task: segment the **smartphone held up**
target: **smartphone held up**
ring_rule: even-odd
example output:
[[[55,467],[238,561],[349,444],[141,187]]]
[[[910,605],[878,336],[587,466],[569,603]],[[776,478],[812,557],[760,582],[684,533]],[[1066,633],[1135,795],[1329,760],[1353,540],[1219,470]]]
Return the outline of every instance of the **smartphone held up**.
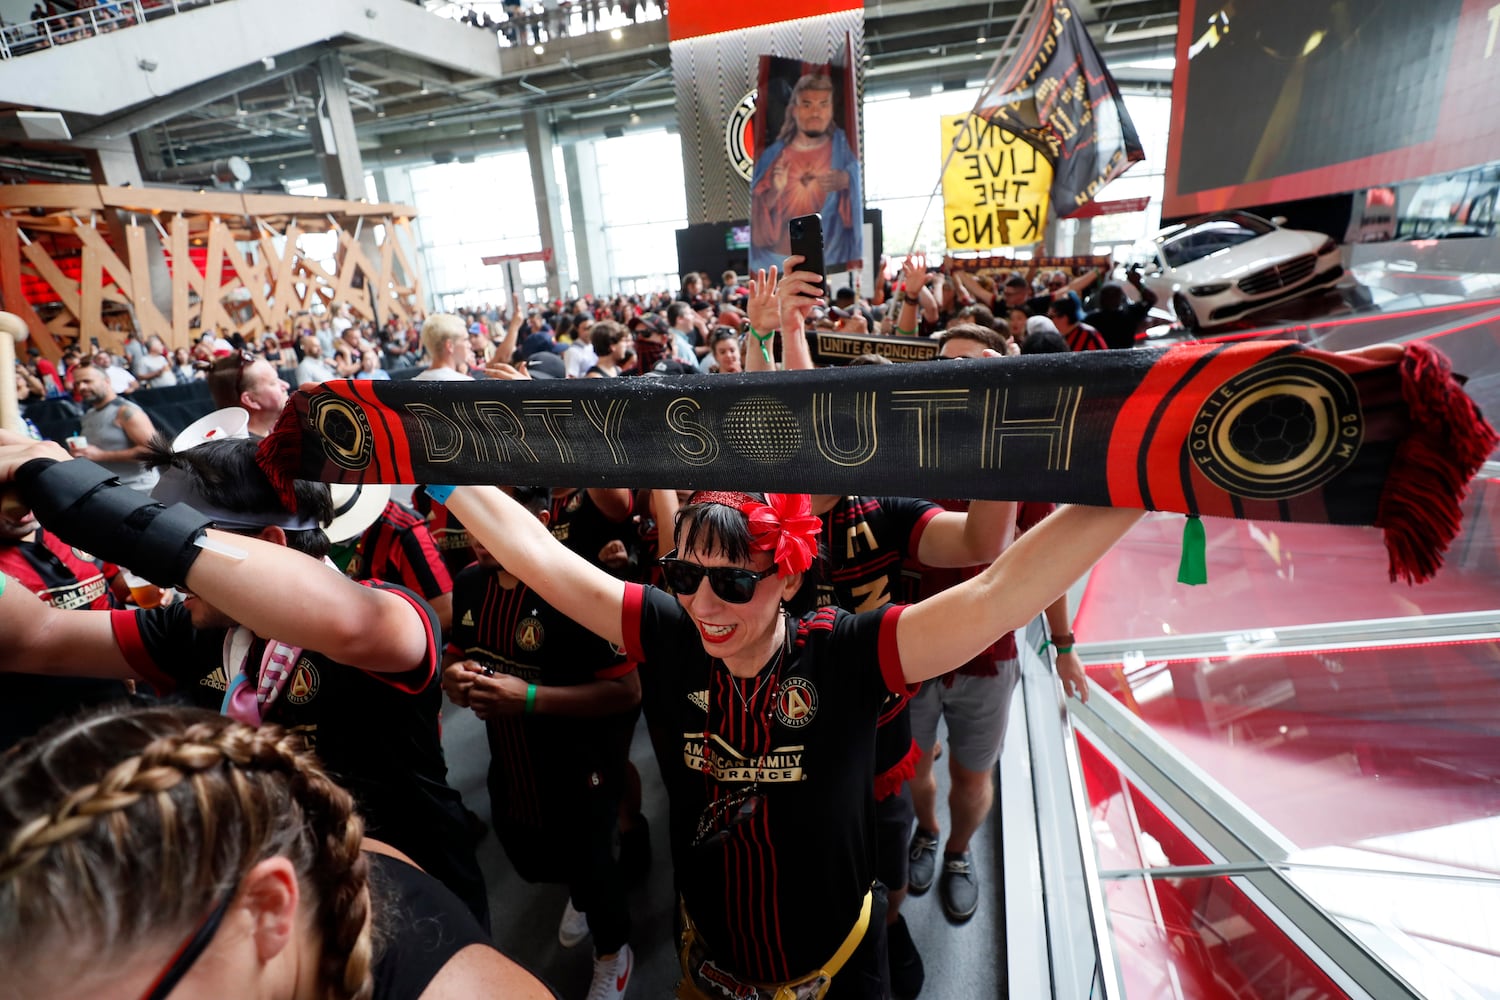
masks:
[[[813,214],[793,218],[788,222],[790,250],[792,255],[801,256],[804,260],[797,266],[797,270],[815,272],[819,275],[820,294],[827,295],[822,222],[820,216]]]

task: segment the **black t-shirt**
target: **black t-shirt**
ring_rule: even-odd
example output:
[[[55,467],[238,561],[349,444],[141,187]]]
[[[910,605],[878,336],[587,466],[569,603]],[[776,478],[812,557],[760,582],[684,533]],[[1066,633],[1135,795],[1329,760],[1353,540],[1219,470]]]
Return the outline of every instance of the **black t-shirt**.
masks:
[[[613,783],[624,769],[634,711],[611,717],[589,718],[539,714],[491,719],[486,724],[491,753],[489,781],[495,824],[534,830],[559,830],[578,817],[585,794],[607,782]],[[447,651],[540,686],[571,686],[623,676],[635,669],[617,648],[551,607],[522,582],[506,588],[499,572],[476,564],[461,572],[454,585],[454,620]]]
[[[490,937],[454,895],[428,875],[401,860],[385,854],[367,851],[372,896],[376,905],[377,949],[372,968],[373,986],[372,1000],[411,1000],[418,999],[447,962],[470,945],[490,945]]]
[[[826,607],[791,622],[790,649],[753,679],[737,680],[704,649],[695,623],[674,597],[653,587],[627,584],[622,619],[627,655],[660,673],[671,694],[652,708],[665,716],[658,723],[680,741],[681,755],[663,775],[669,794],[674,871],[687,908],[719,966],[748,980],[779,983],[815,971],[833,955],[856,921],[863,897],[874,878],[873,786],[876,716],[887,693],[906,690],[895,640],[899,606],[856,615]],[[726,831],[717,842],[697,843],[703,837]],[[747,819],[728,821],[753,807]]]
[[[823,516],[823,543],[819,549],[816,603],[820,606],[834,605],[856,613],[867,612],[892,603],[912,603],[921,579],[917,572],[906,572],[902,564],[909,559],[915,563],[922,531],[943,508],[929,501],[914,498],[845,496]],[[877,796],[883,799],[897,792],[913,772],[917,755],[904,696],[891,695],[881,710],[876,752]]]
[[[438,630],[431,608],[404,588],[374,582],[365,584],[400,595],[422,614],[428,650],[420,666],[401,673],[375,673],[341,663],[313,650],[304,650],[265,719],[303,735],[329,772],[356,797],[370,836],[390,843],[468,900],[475,869],[459,793],[449,786],[439,733]],[[230,679],[225,660],[225,630],[196,630],[181,604],[147,611],[115,612],[112,621],[116,643],[132,668],[164,693],[174,692],[195,705],[220,712]],[[259,667],[265,643],[256,639],[248,657],[253,670]]]
[[[1150,307],[1145,302],[1131,302],[1119,310],[1095,310],[1084,316],[1084,322],[1099,331],[1108,347],[1112,349],[1128,349],[1134,347],[1137,330],[1149,314]]]

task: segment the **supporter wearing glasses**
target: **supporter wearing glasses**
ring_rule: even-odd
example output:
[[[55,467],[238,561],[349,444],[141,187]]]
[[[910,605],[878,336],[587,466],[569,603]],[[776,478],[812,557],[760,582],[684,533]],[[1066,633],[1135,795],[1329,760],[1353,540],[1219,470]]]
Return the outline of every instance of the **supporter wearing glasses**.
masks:
[[[269,434],[288,399],[289,387],[270,363],[247,351],[238,351],[212,362],[207,371],[206,380],[216,408],[241,407],[249,413],[248,433],[252,438],[259,439]]]
[[[498,562],[565,615],[623,649],[659,692],[645,700],[654,731],[676,734],[675,754],[661,756],[671,815],[671,845],[684,925],[679,998],[792,995],[841,1000],[882,1000],[890,994],[886,956],[886,893],[874,875],[876,724],[886,697],[964,664],[1005,632],[1023,625],[1044,608],[1137,521],[1140,512],[1070,507],[1045,520],[976,576],[914,606],[887,605],[859,615],[829,606],[796,618],[784,611],[814,562],[821,524],[807,495],[706,492],[693,494],[679,511],[673,491],[653,492],[654,519],[677,545],[660,566],[677,593],[617,580],[560,544],[526,509],[494,487],[426,487],[453,510]]]

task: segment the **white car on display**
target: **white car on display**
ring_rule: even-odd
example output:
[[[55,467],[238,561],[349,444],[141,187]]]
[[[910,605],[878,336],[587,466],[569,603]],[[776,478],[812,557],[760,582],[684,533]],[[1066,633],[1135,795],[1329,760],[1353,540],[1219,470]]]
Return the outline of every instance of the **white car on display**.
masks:
[[[1139,268],[1145,284],[1155,292],[1163,305],[1170,303],[1179,323],[1191,333],[1231,323],[1257,310],[1334,286],[1344,274],[1339,244],[1324,233],[1282,228],[1280,218],[1269,221],[1247,212],[1230,210],[1168,228],[1133,248],[1128,264]]]

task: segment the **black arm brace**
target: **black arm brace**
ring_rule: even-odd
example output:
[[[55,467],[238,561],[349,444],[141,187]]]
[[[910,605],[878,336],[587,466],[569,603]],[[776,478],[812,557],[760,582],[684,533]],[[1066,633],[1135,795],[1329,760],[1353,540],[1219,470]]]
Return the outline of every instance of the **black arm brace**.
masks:
[[[17,469],[15,479],[24,503],[33,511],[41,523],[71,545],[106,560],[125,566],[161,586],[181,586],[200,549],[193,543],[213,522],[185,503],[165,507],[136,490],[121,485],[111,472],[92,462],[81,459],[61,462],[36,458]]]

